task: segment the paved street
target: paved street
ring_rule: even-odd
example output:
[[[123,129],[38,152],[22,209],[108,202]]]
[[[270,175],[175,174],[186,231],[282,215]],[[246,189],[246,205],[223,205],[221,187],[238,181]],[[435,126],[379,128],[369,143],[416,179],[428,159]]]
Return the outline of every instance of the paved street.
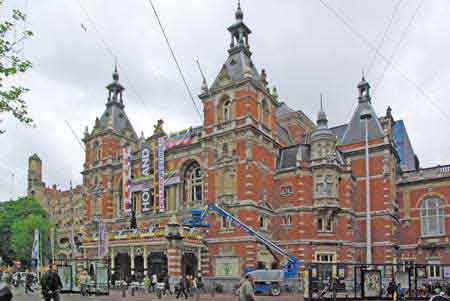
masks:
[[[136,294],[133,298],[128,292],[126,298],[122,298],[121,294],[118,292],[111,292],[111,296],[95,296],[83,297],[77,294],[66,294],[62,295],[61,301],[73,301],[96,300],[120,301],[127,300],[149,300],[147,301],[159,300],[152,294]],[[217,294],[213,297],[209,294],[204,294],[200,296],[200,300],[205,301],[238,301],[238,297],[234,296],[231,294]],[[299,295],[283,295],[278,297],[262,296],[257,296],[256,299],[258,301],[272,301],[276,300],[279,301],[296,301],[303,300],[303,297]],[[37,301],[43,300],[40,294],[34,294],[26,295],[22,288],[14,292],[14,301]],[[171,296],[162,297],[162,301],[186,300],[181,298],[177,299]],[[187,300],[194,300],[194,298],[190,298]]]

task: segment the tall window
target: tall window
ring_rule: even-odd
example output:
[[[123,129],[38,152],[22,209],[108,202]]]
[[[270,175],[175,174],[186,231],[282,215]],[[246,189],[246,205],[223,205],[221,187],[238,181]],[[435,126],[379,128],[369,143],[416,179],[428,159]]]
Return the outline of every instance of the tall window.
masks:
[[[231,104],[230,100],[226,100],[223,105],[223,116],[224,122],[231,120]]]
[[[445,232],[444,226],[445,222],[444,208],[444,204],[442,200],[438,198],[429,198],[422,201],[421,212],[421,231],[423,236],[443,235]]]
[[[317,228],[318,232],[333,232],[333,221],[332,217],[324,217],[322,216],[317,218]]]
[[[186,171],[184,180],[185,182],[184,192],[185,196],[185,202],[192,203],[201,202],[203,198],[203,174],[201,169],[199,165],[195,162]]]
[[[267,102],[264,98],[262,101],[262,122],[266,125],[268,125],[269,119],[269,107]]]

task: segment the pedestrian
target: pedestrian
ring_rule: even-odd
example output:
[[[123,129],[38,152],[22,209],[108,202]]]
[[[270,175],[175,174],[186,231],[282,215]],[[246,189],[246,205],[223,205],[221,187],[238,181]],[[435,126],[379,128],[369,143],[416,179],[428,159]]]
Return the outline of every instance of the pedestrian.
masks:
[[[164,295],[166,295],[167,290],[171,296],[170,284],[169,280],[169,276],[166,276],[164,280]]]
[[[53,299],[53,301],[59,301],[60,299],[60,291],[62,288],[62,283],[60,278],[58,274],[57,273],[57,266],[55,265],[50,265],[48,270],[43,276],[41,280],[41,284],[43,296],[45,301],[49,301]]]
[[[151,281],[152,291],[154,292],[156,291],[156,287],[158,280],[158,278],[155,272],[154,274],[153,272]]]
[[[143,280],[144,289],[148,292],[146,293],[150,293],[150,289],[151,287],[150,282],[151,284],[150,279],[148,276],[149,275],[145,275],[144,279]]]
[[[32,286],[34,279],[34,277],[31,271],[31,269],[27,269],[27,272],[25,276],[25,293],[28,294],[28,292],[32,292],[33,293],[34,291],[31,286]]]
[[[186,278],[184,277],[180,279],[178,292],[176,298],[178,299],[182,293],[185,297],[185,299],[188,299],[188,295],[186,291]]]
[[[192,288],[191,287],[192,296],[193,296],[197,293],[198,289],[198,286],[196,277],[194,277],[192,276],[191,284]]]
[[[239,301],[253,301],[255,300],[253,284],[253,277],[250,273],[245,275],[245,280],[243,281],[239,290]]]
[[[79,279],[80,283],[80,291],[82,296],[86,296],[87,294],[87,285],[88,287],[87,279],[87,275],[86,271],[82,270],[80,273]]]
[[[5,282],[0,279],[0,301],[11,301],[13,297],[13,295],[9,287],[9,284]]]
[[[388,296],[386,297],[391,298],[393,299],[394,298],[394,294],[397,288],[394,278],[393,280],[392,278],[388,285],[387,292]]]
[[[188,275],[186,277],[186,291],[189,296],[192,296],[192,292],[191,290],[192,286],[191,277],[192,276]]]

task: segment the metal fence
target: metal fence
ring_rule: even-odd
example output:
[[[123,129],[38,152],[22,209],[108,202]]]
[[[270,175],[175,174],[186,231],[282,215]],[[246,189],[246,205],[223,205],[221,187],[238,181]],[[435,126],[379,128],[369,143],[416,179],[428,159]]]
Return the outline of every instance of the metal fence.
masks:
[[[398,287],[395,293],[402,294],[408,300],[424,300],[442,291],[450,294],[450,265],[401,264],[374,264],[330,263],[309,263],[305,265],[305,271],[304,296],[310,300],[376,300],[392,300],[393,287]]]

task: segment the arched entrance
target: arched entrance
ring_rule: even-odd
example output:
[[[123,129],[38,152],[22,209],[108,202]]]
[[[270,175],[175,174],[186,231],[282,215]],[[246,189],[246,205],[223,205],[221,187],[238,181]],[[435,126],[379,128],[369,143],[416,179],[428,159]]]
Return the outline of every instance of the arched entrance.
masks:
[[[127,281],[127,282],[131,280],[131,259],[128,253],[119,253],[114,257],[115,263],[115,280],[122,280]]]
[[[166,277],[168,274],[168,262],[166,254],[163,253],[165,252],[151,252],[148,256],[148,275],[150,276],[154,274],[158,275],[158,281],[163,281]]]
[[[144,276],[144,260],[142,255],[138,255],[140,256],[135,256],[134,260],[135,276],[135,280],[140,282],[141,281],[143,280]]]
[[[181,262],[182,268],[182,273],[183,277],[188,276],[186,275],[196,276],[198,272],[198,261],[196,255],[193,253],[184,253],[182,256]]]

